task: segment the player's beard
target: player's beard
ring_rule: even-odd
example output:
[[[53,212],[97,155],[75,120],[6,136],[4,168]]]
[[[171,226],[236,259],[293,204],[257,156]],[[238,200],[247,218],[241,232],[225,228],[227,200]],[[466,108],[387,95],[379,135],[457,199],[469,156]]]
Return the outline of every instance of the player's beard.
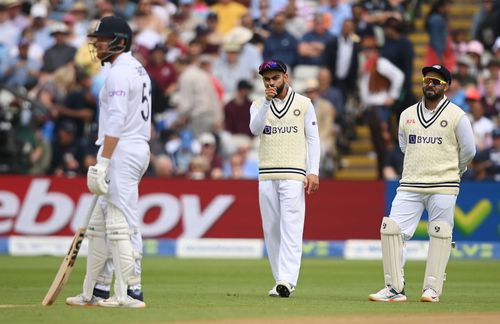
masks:
[[[283,82],[281,86],[276,88],[277,93],[275,97],[277,97],[281,94],[284,89],[285,85],[285,82]]]
[[[430,92],[425,89],[424,88],[423,92],[425,99],[431,101],[435,101],[441,98],[443,94],[437,91]]]

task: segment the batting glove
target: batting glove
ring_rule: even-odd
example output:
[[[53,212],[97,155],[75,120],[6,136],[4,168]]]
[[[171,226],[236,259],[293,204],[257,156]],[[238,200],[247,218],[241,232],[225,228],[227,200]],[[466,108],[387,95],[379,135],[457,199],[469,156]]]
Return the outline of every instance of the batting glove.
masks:
[[[106,180],[107,171],[109,166],[110,160],[106,158],[100,157],[97,164],[93,166],[89,167],[87,174],[87,184],[88,188],[93,194],[98,195],[103,195],[107,194],[108,190],[108,186],[109,180]]]

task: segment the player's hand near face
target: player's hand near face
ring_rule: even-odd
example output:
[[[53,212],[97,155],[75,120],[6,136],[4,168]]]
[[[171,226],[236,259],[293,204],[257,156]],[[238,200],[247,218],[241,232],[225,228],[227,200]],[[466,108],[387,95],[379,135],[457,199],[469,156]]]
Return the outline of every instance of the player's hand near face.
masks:
[[[270,85],[265,88],[265,96],[266,100],[270,101],[271,100],[277,95],[277,90],[276,86],[272,85]]]
[[[304,187],[306,190],[307,194],[310,194],[316,192],[319,188],[319,178],[318,176],[313,174],[310,174],[305,178]]]

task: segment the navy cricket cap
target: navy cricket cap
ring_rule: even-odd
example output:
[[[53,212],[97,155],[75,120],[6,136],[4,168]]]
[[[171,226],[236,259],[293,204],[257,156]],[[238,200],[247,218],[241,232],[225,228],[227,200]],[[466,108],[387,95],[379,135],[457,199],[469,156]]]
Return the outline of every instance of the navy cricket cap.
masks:
[[[126,48],[125,52],[129,50],[132,42],[132,32],[131,28],[127,22],[123,19],[115,16],[108,16],[101,19],[96,25],[95,30],[87,35],[87,37],[102,37],[113,38],[117,37],[126,39],[127,41]]]
[[[259,72],[257,72],[261,75],[268,71],[279,71],[285,73],[287,72],[287,68],[285,64],[282,62],[278,60],[270,60],[263,62],[259,67]]]
[[[433,71],[441,75],[446,82],[450,85],[452,80],[451,75],[448,69],[444,66],[438,64],[430,66],[427,66],[422,69],[422,75],[424,76],[428,73],[432,71]]]

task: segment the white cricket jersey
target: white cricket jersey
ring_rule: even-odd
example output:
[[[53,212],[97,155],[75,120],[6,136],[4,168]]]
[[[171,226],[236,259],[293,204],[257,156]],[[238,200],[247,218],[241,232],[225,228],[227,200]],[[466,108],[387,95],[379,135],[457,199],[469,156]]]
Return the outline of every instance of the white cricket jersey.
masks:
[[[121,140],[134,141],[149,141],[151,130],[151,81],[146,71],[140,62],[133,57],[130,52],[120,54],[112,64],[104,85],[99,94],[99,123],[98,138],[95,145],[103,145],[105,136],[117,137]]]

